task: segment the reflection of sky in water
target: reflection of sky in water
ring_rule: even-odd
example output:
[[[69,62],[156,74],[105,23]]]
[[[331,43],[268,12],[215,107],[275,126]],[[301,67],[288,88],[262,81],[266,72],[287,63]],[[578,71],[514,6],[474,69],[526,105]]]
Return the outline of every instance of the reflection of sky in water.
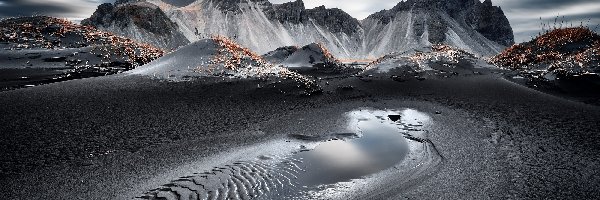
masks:
[[[325,167],[333,169],[349,169],[353,167],[366,165],[368,159],[370,159],[368,155],[361,151],[355,144],[339,140],[335,140],[318,146],[312,152],[314,157],[322,163]]]
[[[430,117],[424,113],[411,109],[406,109],[402,111],[402,113],[403,119],[402,117],[403,123],[404,123],[412,125],[418,125],[416,124],[427,123],[429,120],[430,122]]]
[[[301,185],[314,185],[327,184],[351,180],[389,168],[400,162],[405,158],[409,151],[408,144],[402,133],[406,132],[405,130],[412,125],[419,126],[431,119],[425,114],[414,110],[407,109],[402,111],[392,110],[361,110],[348,113],[349,121],[349,129],[354,132],[358,133],[362,137],[356,139],[348,140],[334,140],[323,143],[317,146],[314,150],[298,154],[297,157],[304,159],[305,173],[297,179]],[[388,118],[388,115],[401,115],[401,119],[395,122]]]

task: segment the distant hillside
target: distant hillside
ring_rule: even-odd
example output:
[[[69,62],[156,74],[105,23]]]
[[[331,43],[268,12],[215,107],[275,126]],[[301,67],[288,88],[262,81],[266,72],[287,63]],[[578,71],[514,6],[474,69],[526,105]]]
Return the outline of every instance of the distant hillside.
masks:
[[[89,26],[84,26],[75,24],[67,20],[43,16],[30,17],[12,18],[0,21],[0,41],[6,50],[37,49],[53,49],[78,48],[89,47],[93,48],[90,53],[103,57],[106,62],[120,58],[134,66],[142,65],[151,61],[163,55],[163,51],[150,45],[136,42],[130,39],[112,34],[112,33],[101,31]]]
[[[64,19],[41,16],[12,18],[0,21],[0,91],[8,90],[69,80],[114,74],[132,69],[150,62],[162,56],[163,51],[150,45],[139,42],[107,32],[101,31],[89,26],[78,25]]]

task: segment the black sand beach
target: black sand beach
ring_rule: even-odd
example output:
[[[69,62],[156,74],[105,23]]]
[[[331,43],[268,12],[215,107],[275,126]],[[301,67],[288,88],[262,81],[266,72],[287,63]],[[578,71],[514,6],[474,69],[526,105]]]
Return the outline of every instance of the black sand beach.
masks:
[[[0,199],[264,200],[437,199],[597,199],[600,194],[600,81],[600,36],[594,26],[598,2],[500,2],[469,0],[347,1],[259,0],[129,0],[20,2],[0,0],[0,192]],[[549,13],[569,11],[562,19]],[[575,24],[569,21],[588,17],[587,21]]]
[[[428,114],[434,122],[427,136],[444,160],[429,173],[387,192],[375,193],[368,197],[379,199],[560,199],[587,198],[599,195],[600,187],[598,170],[599,136],[595,125],[600,123],[600,107],[568,100],[542,93],[506,80],[499,74],[475,75],[438,79],[395,81],[386,76],[363,78],[352,77],[323,80],[324,91],[321,95],[303,96],[295,83],[285,81],[243,80],[175,82],[158,81],[139,76],[123,74],[69,81],[0,93],[1,154],[1,191],[7,199],[128,199],[142,196],[145,192],[180,177],[204,171],[211,157],[277,139],[287,138],[289,134],[322,135],[336,131],[343,126],[343,114],[360,108],[389,109],[410,108]],[[360,199],[360,194],[341,197]]]

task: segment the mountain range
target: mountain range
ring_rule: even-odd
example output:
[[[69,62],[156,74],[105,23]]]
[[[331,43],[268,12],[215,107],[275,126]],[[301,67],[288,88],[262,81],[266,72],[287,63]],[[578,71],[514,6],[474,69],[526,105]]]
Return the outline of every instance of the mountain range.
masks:
[[[362,20],[355,19],[341,9],[320,7],[306,9],[303,0],[274,5],[267,0],[119,0],[113,4],[102,4],[90,18],[83,20],[82,24],[92,26],[143,42],[149,43],[167,50],[171,50],[192,42],[218,35],[228,37],[258,53],[263,54],[283,46],[301,46],[313,43],[320,43],[338,58],[373,58],[396,52],[401,52],[437,44],[445,44],[457,47],[478,55],[488,56],[497,54],[507,46],[514,44],[514,35],[509,22],[500,7],[494,6],[490,0],[481,1],[477,0],[408,0],[399,3],[391,9],[379,11]]]

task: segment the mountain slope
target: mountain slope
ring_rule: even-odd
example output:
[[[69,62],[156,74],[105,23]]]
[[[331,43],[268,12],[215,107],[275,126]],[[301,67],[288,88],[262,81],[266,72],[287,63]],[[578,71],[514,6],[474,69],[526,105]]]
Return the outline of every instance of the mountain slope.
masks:
[[[410,0],[400,3],[391,9],[378,12],[361,21],[355,19],[340,9],[328,9],[323,6],[311,9],[306,9],[302,0],[281,4],[273,4],[266,0],[202,0],[179,2],[180,1],[146,0],[144,4],[152,4],[160,8],[176,26],[166,26],[172,36],[184,35],[187,41],[196,41],[218,35],[226,36],[259,53],[263,54],[282,46],[301,46],[316,42],[321,43],[337,57],[344,58],[358,58],[377,57],[393,52],[399,52],[435,44],[447,44],[461,48],[480,55],[492,55],[498,53],[506,46],[514,43],[512,30],[501,9],[492,5],[491,1],[487,0],[483,3],[478,0]],[[137,34],[119,32],[113,25],[103,25],[104,29],[128,36]],[[118,7],[143,4],[137,1],[119,1]],[[181,39],[160,46],[167,47],[179,46],[187,42]],[[115,15],[99,9],[94,16],[108,16]],[[137,25],[135,29],[141,32],[151,32],[152,30]],[[110,22],[109,24],[117,24],[130,19],[124,18]],[[130,22],[127,26],[136,26]]]
[[[409,0],[400,3],[390,10],[385,10],[374,14],[362,21],[363,26],[366,31],[364,50],[368,55],[375,56],[397,51],[402,51],[435,44],[448,44],[481,55],[494,55],[503,49],[505,45],[511,45],[514,41],[514,37],[508,21],[499,7],[493,7],[490,0],[482,3],[477,0],[450,0],[446,1],[432,0]],[[496,13],[485,13],[491,9]]]
[[[148,43],[166,50],[170,50],[189,43],[190,41],[181,34],[179,27],[168,18],[160,8],[152,4],[143,2],[127,3],[118,0],[116,5],[108,3],[100,5],[94,14],[89,18],[82,21],[82,25],[90,25],[102,30],[106,30],[116,34],[128,37],[144,43]]]
[[[0,20],[0,91],[9,90],[76,79],[108,75],[118,73],[135,68],[163,56],[163,51],[150,45],[136,42],[130,39],[117,36],[107,32],[100,31],[92,27],[78,25],[64,19],[40,16],[23,17]]]

